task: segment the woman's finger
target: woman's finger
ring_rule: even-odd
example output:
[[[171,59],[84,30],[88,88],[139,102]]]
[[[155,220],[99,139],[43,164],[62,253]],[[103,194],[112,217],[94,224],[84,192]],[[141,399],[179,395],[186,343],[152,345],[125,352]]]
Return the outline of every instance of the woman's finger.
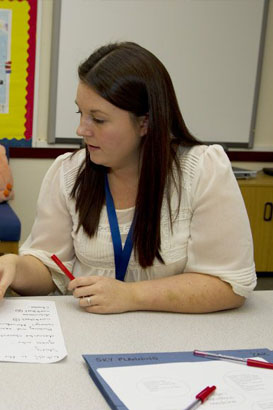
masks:
[[[72,291],[77,288],[84,287],[96,283],[99,278],[96,276],[88,276],[86,277],[79,277],[69,282],[68,286],[68,290]]]
[[[89,296],[91,295],[87,296],[86,296],[79,299],[79,303],[80,307],[84,308],[88,308],[92,307],[96,305],[96,296],[93,295]]]

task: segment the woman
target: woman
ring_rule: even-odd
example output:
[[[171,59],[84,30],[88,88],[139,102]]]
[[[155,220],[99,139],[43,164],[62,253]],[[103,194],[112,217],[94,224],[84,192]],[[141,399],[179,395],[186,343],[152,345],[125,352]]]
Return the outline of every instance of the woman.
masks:
[[[76,99],[80,121],[77,134],[83,137],[86,147],[72,155],[68,153],[57,158],[44,178],[37,206],[37,215],[31,234],[20,250],[20,256],[6,255],[0,259],[2,297],[8,286],[23,295],[44,295],[56,291],[64,293],[70,290],[79,301],[80,306],[92,313],[110,313],[137,310],[154,310],[190,313],[212,312],[241,306],[256,284],[251,233],[244,204],[227,156],[219,145],[206,146],[199,143],[188,132],[180,112],[171,80],[164,66],[153,54],[136,44],[125,42],[101,47],[79,66],[79,82]],[[77,277],[69,283],[67,279],[50,258],[54,252]]]

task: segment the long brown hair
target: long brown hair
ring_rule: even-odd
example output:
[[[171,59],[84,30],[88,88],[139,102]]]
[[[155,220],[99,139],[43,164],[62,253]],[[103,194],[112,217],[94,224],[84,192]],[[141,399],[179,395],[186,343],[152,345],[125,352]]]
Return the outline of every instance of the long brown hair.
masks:
[[[181,192],[181,172],[177,155],[177,146],[185,146],[189,147],[200,143],[189,133],[180,111],[172,82],[168,73],[164,66],[151,52],[132,42],[121,42],[107,45],[99,48],[79,66],[78,71],[79,79],[89,86],[110,103],[128,112],[137,117],[148,114],[148,126],[147,135],[143,138],[142,153],[142,164],[135,207],[135,225],[133,235],[134,251],[140,265],[144,268],[152,265],[155,258],[163,262],[160,252],[161,239],[160,234],[160,227],[161,211],[164,193],[167,195],[171,225],[170,192],[171,181],[175,183],[179,199]],[[76,200],[76,209],[79,213],[79,224],[90,238],[96,234],[102,207],[105,201],[104,188],[104,179],[105,167],[92,163],[88,151],[86,151],[86,158],[80,169],[70,196]],[[173,175],[173,169],[177,169],[178,179],[178,184]]]

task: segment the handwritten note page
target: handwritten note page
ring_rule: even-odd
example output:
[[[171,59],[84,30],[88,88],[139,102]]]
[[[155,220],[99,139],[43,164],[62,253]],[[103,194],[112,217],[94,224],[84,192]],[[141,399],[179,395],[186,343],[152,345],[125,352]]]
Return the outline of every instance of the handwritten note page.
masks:
[[[41,363],[50,363],[59,361],[64,358],[67,354],[57,312],[55,302],[19,299],[7,298],[0,303],[0,361],[20,362]]]
[[[219,361],[208,361],[204,362],[190,362],[132,366],[128,367],[114,367],[97,369],[100,374],[123,403],[131,410],[180,410],[188,406],[199,392],[209,385],[216,385],[216,390],[202,406],[202,410],[251,410],[273,409],[273,371],[268,369],[251,368],[241,364]]]

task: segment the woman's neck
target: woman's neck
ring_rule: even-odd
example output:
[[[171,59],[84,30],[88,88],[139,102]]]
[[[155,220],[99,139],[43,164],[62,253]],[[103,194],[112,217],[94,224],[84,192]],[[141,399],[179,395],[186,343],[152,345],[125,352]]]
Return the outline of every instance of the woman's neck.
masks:
[[[125,170],[111,170],[108,174],[108,180],[110,189],[114,202],[116,209],[126,209],[135,206],[138,188],[139,174],[137,169],[132,168]]]

